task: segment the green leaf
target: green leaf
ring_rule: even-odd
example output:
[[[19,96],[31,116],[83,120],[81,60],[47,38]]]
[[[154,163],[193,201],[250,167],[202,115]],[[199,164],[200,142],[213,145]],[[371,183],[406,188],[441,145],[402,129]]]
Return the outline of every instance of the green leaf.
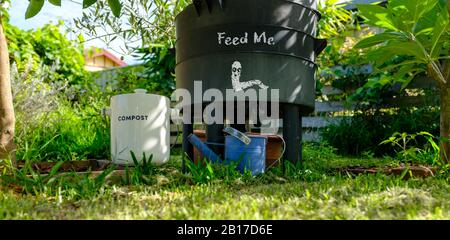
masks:
[[[366,38],[358,42],[354,47],[357,48],[366,48],[374,46],[389,40],[397,39],[398,40],[406,40],[406,39],[402,34],[394,32],[386,32],[378,34],[377,34],[373,36]]]
[[[402,84],[401,89],[404,90],[410,83],[418,73],[422,72],[420,68],[413,67],[415,66],[410,64],[409,64],[407,65],[403,65],[393,76],[396,82],[400,82]]]
[[[384,86],[389,84],[390,85],[397,80],[391,76],[386,75],[382,75],[384,76],[381,76],[379,80],[375,82],[374,81],[374,86],[379,85]]]
[[[32,17],[33,17],[39,13],[42,8],[44,4],[44,0],[30,0],[28,7],[25,14],[25,18],[28,19]]]
[[[431,136],[429,137],[434,137],[431,133],[424,131],[419,132],[420,135]]]
[[[399,67],[401,67],[405,65],[415,64],[419,64],[424,63],[416,60],[407,60],[396,64],[390,64],[380,68],[373,73],[379,73],[387,71],[391,71]]]
[[[59,170],[62,166],[64,162],[63,161],[59,161],[61,162],[56,163],[52,168],[48,176],[54,176]]]
[[[94,180],[96,184],[101,185],[103,185],[105,181],[105,180],[116,168],[116,166],[112,165],[107,168],[96,177],[95,178]]]
[[[393,78],[398,81],[399,80],[403,78],[409,73],[410,73],[413,68],[413,65],[403,65],[394,73]]]
[[[393,40],[388,42],[387,42],[386,46],[383,46],[379,48],[379,53],[378,57],[381,59],[385,60],[389,60],[388,56],[392,57],[401,55],[412,56],[413,56],[418,60],[425,62],[425,56],[418,43],[413,41],[401,41]],[[373,56],[369,56],[370,59]],[[382,56],[383,54],[387,56]]]
[[[367,23],[371,25],[376,26],[387,29],[398,31],[398,30],[393,21],[391,12],[387,9],[383,7],[375,5],[363,4],[358,4],[356,5],[359,11],[360,15],[367,19]]]
[[[133,151],[130,151],[131,157],[132,155],[132,160],[135,166],[139,166],[139,163]]]
[[[120,16],[121,8],[122,7],[121,4],[119,0],[108,0],[108,4],[110,7],[112,11],[114,16],[117,17],[119,17]]]
[[[397,55],[397,52],[393,49],[387,46],[381,46],[381,47],[371,50],[367,55],[367,59],[372,62],[374,62],[375,65],[379,66],[383,65],[386,61],[390,60],[395,56]]]
[[[389,2],[388,7],[393,15],[397,17],[395,19],[398,26],[401,26],[401,29],[405,31],[412,31],[417,32],[421,30],[416,30],[416,26],[420,26],[419,19],[424,15],[434,8],[438,0],[396,0]]]
[[[416,36],[423,32],[424,31],[428,31],[428,29],[433,29],[437,20],[437,15],[436,13],[440,11],[440,8],[442,8],[441,4],[434,4],[434,7],[430,10],[426,12],[424,12],[420,18],[414,23],[413,32],[414,32]],[[436,0],[439,1],[443,1],[441,0]],[[428,33],[431,32],[430,30]]]
[[[437,22],[436,20],[432,36],[431,43],[432,48],[431,49],[430,54],[432,58],[436,58],[439,57],[440,49],[443,47],[438,45],[441,43],[441,39],[447,37],[446,41],[450,41],[450,39],[448,39],[449,33],[449,18],[448,11],[445,9],[438,14]]]
[[[97,2],[97,0],[83,0],[83,4],[81,5],[83,5],[83,9],[87,8],[91,6]]]
[[[56,6],[61,6],[61,0],[49,0],[50,3]]]

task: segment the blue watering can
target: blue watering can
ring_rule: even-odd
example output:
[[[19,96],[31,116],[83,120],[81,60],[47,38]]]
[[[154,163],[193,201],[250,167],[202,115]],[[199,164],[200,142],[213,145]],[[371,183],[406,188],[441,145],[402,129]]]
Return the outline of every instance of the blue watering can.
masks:
[[[266,160],[266,146],[268,140],[266,136],[254,135],[248,136],[231,127],[228,127],[223,130],[230,135],[225,136],[225,162],[193,133],[188,137],[188,141],[194,146],[195,146],[202,155],[214,163],[227,163],[240,161],[237,168],[242,174],[247,170],[251,171],[252,175],[257,175],[265,172],[266,166],[265,162]]]

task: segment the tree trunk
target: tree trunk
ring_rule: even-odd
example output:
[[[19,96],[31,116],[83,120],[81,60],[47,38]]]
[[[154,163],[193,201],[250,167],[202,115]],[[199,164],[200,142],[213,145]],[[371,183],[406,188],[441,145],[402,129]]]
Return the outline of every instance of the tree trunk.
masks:
[[[442,139],[441,144],[441,159],[447,162],[449,162],[450,156],[450,88],[444,88],[446,89],[441,88],[440,91],[441,96],[440,101],[441,110],[440,123],[440,135]]]
[[[450,60],[444,60],[442,63],[442,75],[447,82],[443,83],[433,75],[433,72],[429,70],[428,72],[437,82],[439,87],[440,93],[440,135],[441,139],[440,144],[440,155],[441,159],[445,162],[450,163]],[[450,0],[447,0],[447,7],[450,16]],[[450,48],[448,52],[450,56]]]
[[[444,60],[443,65],[443,75],[447,82],[446,83],[447,87],[441,89],[441,112],[440,129],[440,133],[441,137],[444,137],[444,140],[441,144],[441,159],[442,159],[450,164],[450,142],[446,141],[445,140],[450,140],[450,60]],[[450,17],[450,0],[447,0],[447,6]],[[448,51],[450,57],[450,48]]]
[[[15,162],[15,146],[13,142],[14,133],[15,127],[15,118],[13,104],[13,100],[11,88],[9,53],[8,54],[7,42],[5,34],[3,27],[3,22],[0,16],[0,159],[10,158]]]

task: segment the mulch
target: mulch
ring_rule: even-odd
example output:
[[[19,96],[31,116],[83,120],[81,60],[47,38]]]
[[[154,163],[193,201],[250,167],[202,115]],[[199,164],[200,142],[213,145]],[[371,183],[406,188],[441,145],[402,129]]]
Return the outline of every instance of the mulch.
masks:
[[[404,179],[408,179],[412,177],[418,177],[423,178],[433,176],[439,170],[435,167],[415,164],[401,164],[400,166],[394,167],[385,166],[379,167],[364,167],[360,166],[352,167],[344,167],[332,169],[330,172],[335,173],[337,172],[350,174],[354,176],[364,174],[378,174],[380,173],[390,175],[403,176]],[[101,160],[89,159],[91,160],[71,161],[64,162],[58,171],[59,173],[70,172],[76,172],[83,173],[91,171],[94,172],[101,172],[113,164],[108,160]],[[41,174],[48,174],[56,164],[55,162],[40,162],[34,163],[31,166],[35,171]],[[18,168],[24,168],[24,162],[18,162]],[[124,166],[116,166],[116,170],[124,170]]]
[[[412,177],[418,177],[423,178],[433,176],[439,170],[435,167],[415,164],[402,164],[401,166],[395,167],[390,167],[386,166],[380,167],[360,167],[362,166],[352,167],[339,168],[333,169],[337,172],[341,172],[347,173],[352,175],[371,174],[376,174],[380,173],[388,175],[393,175],[400,176],[404,175],[403,178],[408,179]]]

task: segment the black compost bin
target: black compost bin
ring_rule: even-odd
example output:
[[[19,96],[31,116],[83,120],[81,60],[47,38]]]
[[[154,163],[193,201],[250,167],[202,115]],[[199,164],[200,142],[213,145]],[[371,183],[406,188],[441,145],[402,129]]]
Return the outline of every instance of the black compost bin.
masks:
[[[182,88],[194,92],[194,81],[202,81],[203,90],[214,88],[221,90],[225,96],[226,89],[242,90],[239,86],[233,83],[232,72],[238,68],[240,72],[238,79],[243,82],[257,79],[262,84],[256,84],[251,87],[256,89],[266,87],[270,89],[279,89],[280,101],[284,109],[283,113],[284,129],[295,132],[285,138],[296,138],[289,141],[293,143],[301,138],[301,129],[298,125],[299,114],[311,113],[314,109],[315,95],[315,73],[316,69],[315,58],[326,47],[326,40],[316,39],[317,26],[321,16],[317,10],[317,0],[196,0],[176,17],[176,31],[177,35],[176,50],[176,70],[177,88]],[[297,155],[294,160],[301,158],[298,152],[292,153],[293,146],[288,146],[287,153],[291,155],[290,159]],[[192,126],[186,125],[184,130],[189,134]],[[221,126],[211,126],[216,132],[220,132]],[[209,140],[216,140],[221,137],[210,135]],[[185,147],[186,151],[192,152]]]

